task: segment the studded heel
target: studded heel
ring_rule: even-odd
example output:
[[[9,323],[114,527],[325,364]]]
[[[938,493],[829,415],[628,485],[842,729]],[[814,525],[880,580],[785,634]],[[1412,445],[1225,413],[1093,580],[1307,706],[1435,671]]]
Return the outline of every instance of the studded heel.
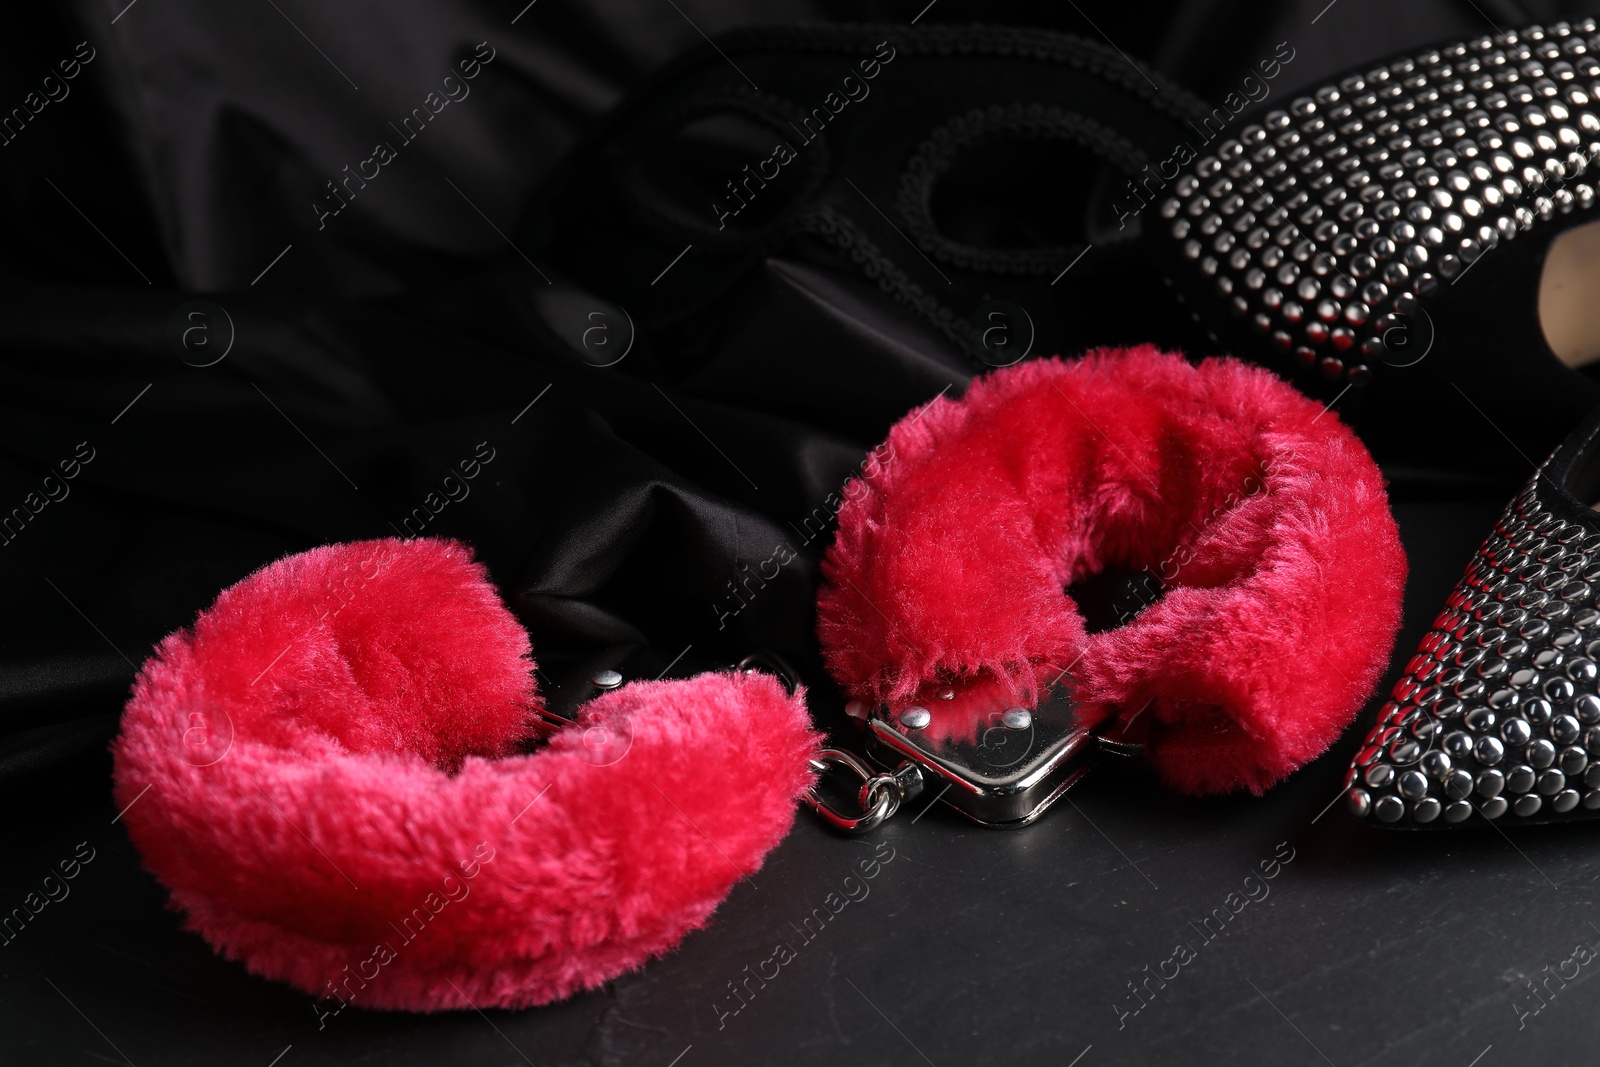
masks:
[[[1472,560],[1378,716],[1346,777],[1348,810],[1359,817],[1399,828],[1476,822],[1527,823],[1600,817],[1600,517],[1589,502],[1600,500],[1600,413],[1598,409],[1558,448],[1509,505]]]
[[[1244,115],[1237,135],[1192,152],[1176,175],[1147,173],[1141,195],[1155,195],[1144,238],[1164,265],[1170,283],[1221,349],[1268,364],[1312,393],[1334,401],[1381,458],[1451,465],[1453,456],[1508,472],[1556,444],[1600,399],[1600,384],[1557,359],[1540,328],[1538,281],[1551,242],[1582,223],[1600,219],[1596,161],[1600,159],[1600,34],[1593,19],[1469,40],[1399,56],[1330,82],[1287,104]],[[1489,448],[1441,450],[1441,440],[1483,435]]]

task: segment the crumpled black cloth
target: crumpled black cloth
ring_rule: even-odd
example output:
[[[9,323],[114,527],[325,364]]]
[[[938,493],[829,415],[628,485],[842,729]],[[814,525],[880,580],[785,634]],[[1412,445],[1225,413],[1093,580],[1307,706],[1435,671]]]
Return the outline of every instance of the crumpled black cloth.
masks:
[[[0,784],[104,793],[104,749],[137,666],[164,634],[188,623],[222,588],[276,557],[330,541],[420,533],[470,541],[533,636],[544,686],[561,690],[600,659],[640,647],[705,666],[770,646],[800,667],[825,725],[832,714],[812,631],[816,562],[829,539],[842,485],[896,418],[943,391],[958,393],[978,367],[957,345],[853,269],[833,269],[801,246],[774,247],[741,275],[736,311],[693,339],[628,324],[599,274],[536,238],[538,191],[586,135],[660,65],[728,29],[804,19],[909,22],[906,4],[796,0],[760,8],[730,0],[658,5],[431,3],[396,12],[389,6],[79,0],[12,11],[0,59],[0,148],[0,198],[8,225],[0,262]],[[1209,100],[1285,36],[1299,49],[1279,93],[1362,60],[1372,41],[1308,29],[1315,5],[1228,1],[1095,7],[940,0],[926,23],[984,20],[1067,31],[1156,63]],[[1399,12],[1365,1],[1383,27],[1384,49],[1486,28],[1474,7],[1440,0]],[[1101,311],[1138,327],[1167,296],[1129,286]],[[665,265],[653,259],[612,265],[648,278]],[[764,585],[746,576],[793,552]],[[1527,4],[1522,13],[1553,18],[1565,5]]]

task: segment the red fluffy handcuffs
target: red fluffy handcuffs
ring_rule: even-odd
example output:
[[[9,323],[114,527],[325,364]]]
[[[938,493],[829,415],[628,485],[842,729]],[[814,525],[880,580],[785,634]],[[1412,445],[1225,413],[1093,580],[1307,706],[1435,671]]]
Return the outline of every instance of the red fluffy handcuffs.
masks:
[[[540,1004],[604,982],[673,947],[783,836],[820,763],[803,696],[767,674],[736,671],[625,685],[595,698],[533,753],[519,747],[548,716],[533,682],[529,640],[464,546],[442,540],[385,540],[323,547],[278,561],[226,590],[192,628],[167,637],[139,674],[115,747],[115,794],[132,838],[193,929],[252,971],[317,995],[323,1020],[346,1005],[412,1010]],[[1339,420],[1264,371],[1220,359],[1194,365],[1147,348],[1026,364],[978,380],[961,401],[937,400],[894,426],[874,475],[851,483],[826,567],[818,623],[828,667],[851,695],[890,710],[886,732],[957,741],[969,727],[951,709],[1019,703],[1053,716],[1042,694],[1071,689],[1069,719],[1087,729],[1146,714],[1148,760],[1178,790],[1261,789],[1324,750],[1370,692],[1395,637],[1405,565],[1377,467]],[[1109,568],[1155,570],[1167,586],[1164,596],[1120,628],[1090,636],[1064,586]],[[900,713],[925,703],[933,713],[915,728]]]

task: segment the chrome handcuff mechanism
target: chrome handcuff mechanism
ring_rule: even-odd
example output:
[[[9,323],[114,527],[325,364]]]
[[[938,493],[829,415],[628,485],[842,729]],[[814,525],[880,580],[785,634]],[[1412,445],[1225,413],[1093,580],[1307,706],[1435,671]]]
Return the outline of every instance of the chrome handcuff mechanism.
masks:
[[[858,700],[845,705],[852,722],[865,732],[865,760],[836,747],[822,750],[810,764],[820,777],[804,799],[827,823],[845,832],[870,832],[923,792],[936,791],[930,804],[942,801],[981,826],[998,829],[1020,828],[1034,821],[1104,757],[1136,758],[1144,753],[1144,716],[1109,721],[1092,730],[1077,721],[1070,683],[1064,676],[1050,686],[1034,709],[1020,707],[995,680],[970,680],[949,684],[930,684],[902,704],[871,707]],[[540,726],[548,734],[573,724],[578,703],[623,684],[621,672],[608,668],[595,672],[590,683],[539,710]],[[729,669],[772,673],[793,693],[800,683],[797,672],[772,651],[761,651],[745,657]],[[625,751],[627,738],[607,738],[603,747]],[[856,789],[840,788],[839,771]]]
[[[863,833],[878,827],[907,801],[936,790],[930,805],[942,801],[979,825],[997,829],[1015,829],[1033,822],[1105,756],[1132,758],[1143,754],[1146,723],[1141,714],[1126,720],[1110,720],[1097,730],[1078,723],[1069,682],[1057,679],[1034,708],[1018,707],[997,682],[982,680],[929,685],[901,705],[872,707],[855,700],[845,707],[852,720],[864,730],[866,762],[841,749],[824,749],[811,764],[822,777],[804,799],[828,823],[845,832]],[[855,798],[858,814],[843,810],[836,788],[830,792],[827,775],[842,770],[861,782]]]

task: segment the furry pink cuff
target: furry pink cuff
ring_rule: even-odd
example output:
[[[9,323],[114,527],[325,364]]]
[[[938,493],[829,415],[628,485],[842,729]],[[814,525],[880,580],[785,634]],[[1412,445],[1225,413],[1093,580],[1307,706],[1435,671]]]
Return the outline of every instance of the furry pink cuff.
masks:
[[[224,591],[192,629],[167,636],[139,675],[114,748],[116,798],[134,842],[193,930],[248,969],[326,999],[322,1015],[345,1006],[419,1010],[537,1005],[601,983],[666,951],[705,920],[736,880],[754,871],[790,826],[816,745],[801,692],[791,695],[770,675],[729,673],[627,685],[585,704],[578,721],[531,754],[517,754],[541,703],[533,682],[529,640],[464,546],[449,541],[390,539],[322,547],[280,560]]]
[[[1169,785],[1184,792],[1263,790],[1328,747],[1372,692],[1397,635],[1406,564],[1379,470],[1361,443],[1334,415],[1268,372],[1231,359],[1188,361],[1147,346],[1023,364],[978,379],[961,401],[939,399],[892,427],[886,446],[894,461],[848,485],[819,600],[819,632],[829,670],[855,698],[906,705],[923,687],[987,675],[1026,702],[1068,670],[1085,724],[1146,713],[1149,724],[1148,758]],[[1165,585],[1165,594],[1120,627],[1091,635],[1065,586],[1106,571],[1149,571]]]

